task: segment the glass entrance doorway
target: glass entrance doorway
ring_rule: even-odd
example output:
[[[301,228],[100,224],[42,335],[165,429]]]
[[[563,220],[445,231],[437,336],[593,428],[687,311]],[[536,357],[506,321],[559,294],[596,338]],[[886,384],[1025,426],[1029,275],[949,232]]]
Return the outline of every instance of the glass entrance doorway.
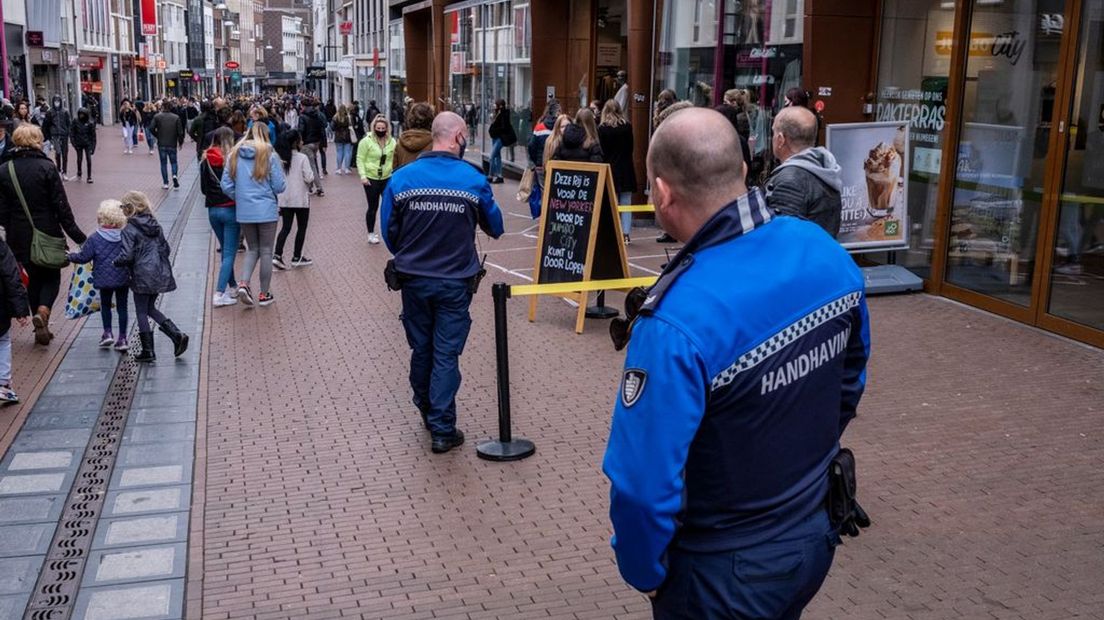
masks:
[[[958,33],[955,45],[965,45],[957,145],[942,290],[947,296],[1104,346],[1104,4],[1104,0],[970,0],[961,9],[968,11],[968,34]]]

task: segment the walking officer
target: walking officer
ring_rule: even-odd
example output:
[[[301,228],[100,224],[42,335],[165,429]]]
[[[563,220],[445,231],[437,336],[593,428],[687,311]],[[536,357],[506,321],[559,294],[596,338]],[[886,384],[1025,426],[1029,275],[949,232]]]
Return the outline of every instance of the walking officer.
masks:
[[[613,546],[621,574],[629,584],[651,596],[655,618],[797,618],[823,583],[840,537],[826,507],[830,466],[838,459],[840,435],[854,415],[864,387],[870,336],[862,275],[847,253],[817,225],[794,217],[773,216],[758,189],[747,190],[738,134],[720,113],[696,107],[673,114],[654,134],[646,163],[657,217],[664,230],[686,245],[642,299],[637,316],[622,335],[631,338],[603,467],[611,483]]]
[[[386,246],[394,255],[386,275],[389,287],[402,289],[403,325],[412,354],[409,380],[414,393],[414,401],[432,438],[431,450],[440,454],[462,444],[465,436],[456,426],[456,397],[460,384],[459,357],[465,345],[471,323],[469,305],[483,273],[474,241],[476,226],[495,239],[503,234],[503,219],[488,182],[480,170],[463,159],[468,137],[467,124],[453,112],[442,112],[432,123],[432,149],[395,172],[383,193],[381,209],[381,229]]]

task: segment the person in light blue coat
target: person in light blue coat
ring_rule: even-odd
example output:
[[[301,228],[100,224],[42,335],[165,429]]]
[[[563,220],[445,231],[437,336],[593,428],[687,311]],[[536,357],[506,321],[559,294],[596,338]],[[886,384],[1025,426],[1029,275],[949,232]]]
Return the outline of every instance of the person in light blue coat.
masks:
[[[265,307],[275,301],[270,288],[272,269],[273,250],[278,218],[277,195],[286,190],[286,180],[280,161],[268,139],[268,132],[265,124],[255,123],[246,138],[231,150],[220,184],[225,194],[236,203],[236,215],[247,249],[243,265],[243,273],[238,281],[237,297],[245,306],[252,306],[255,301],[248,286],[255,268],[260,263],[260,292],[255,303]]]

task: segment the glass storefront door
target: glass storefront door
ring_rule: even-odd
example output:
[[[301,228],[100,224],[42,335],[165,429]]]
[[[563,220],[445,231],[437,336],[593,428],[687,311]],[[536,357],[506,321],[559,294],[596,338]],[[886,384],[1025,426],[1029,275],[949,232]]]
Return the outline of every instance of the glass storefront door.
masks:
[[[955,33],[956,45],[963,45],[961,108],[942,291],[952,297],[1104,347],[1104,48],[1104,0],[973,0],[967,2],[969,33]]]
[[[1083,0],[1077,57],[1074,63],[1073,95],[1070,106],[1064,171],[1053,233],[1052,262],[1049,280],[1050,290],[1047,312],[1052,315],[1093,329],[1104,330],[1104,53],[1104,0]]]
[[[1032,285],[1051,138],[1055,125],[1055,98],[1060,69],[1060,53],[1064,30],[1045,16],[1064,17],[1066,0],[1014,0],[996,3],[986,0],[973,0],[955,181],[951,210],[946,279],[947,283],[1026,308],[1032,305]]]

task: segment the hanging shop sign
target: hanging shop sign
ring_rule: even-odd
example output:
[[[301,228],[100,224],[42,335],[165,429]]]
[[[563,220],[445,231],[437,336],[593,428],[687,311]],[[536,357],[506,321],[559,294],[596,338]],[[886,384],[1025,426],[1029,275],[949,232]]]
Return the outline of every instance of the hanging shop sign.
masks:
[[[143,36],[156,36],[158,30],[157,23],[156,8],[157,0],[141,0],[141,31]]]
[[[227,61],[224,65],[226,69],[232,70],[236,70],[240,67],[240,63],[233,61]]]
[[[42,31],[26,31],[26,42],[29,47],[40,47],[44,46],[44,36]]]
[[[841,224],[837,240],[848,250],[856,253],[863,252],[908,249],[909,217],[905,187],[908,176],[909,124],[900,122],[828,124],[826,145],[835,157],[841,168],[842,187],[841,192],[842,203]]]
[[[312,80],[326,79],[326,68],[323,66],[307,66],[305,72],[305,79]]]
[[[353,22],[349,21],[339,22],[339,35],[351,35],[353,32]]]
[[[182,80],[189,80],[194,78],[195,74],[193,70],[189,69],[183,69],[179,71],[178,77]]]

